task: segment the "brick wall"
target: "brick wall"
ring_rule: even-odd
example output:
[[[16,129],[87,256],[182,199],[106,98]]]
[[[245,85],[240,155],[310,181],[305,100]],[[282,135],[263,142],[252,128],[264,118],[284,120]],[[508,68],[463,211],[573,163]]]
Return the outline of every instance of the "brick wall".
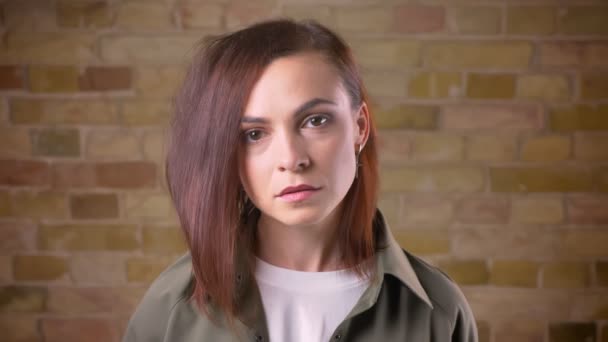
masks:
[[[1,1],[0,92],[0,341],[117,341],[135,305],[152,279],[184,249],[163,177],[164,128],[170,113],[169,99],[180,79],[193,42],[206,35],[229,31],[261,19],[281,15],[314,18],[340,32],[354,48],[372,98],[381,138],[382,196],[380,204],[401,244],[445,270],[461,285],[477,317],[481,341],[608,341],[608,2],[601,0],[266,0],[53,1],[9,0]]]

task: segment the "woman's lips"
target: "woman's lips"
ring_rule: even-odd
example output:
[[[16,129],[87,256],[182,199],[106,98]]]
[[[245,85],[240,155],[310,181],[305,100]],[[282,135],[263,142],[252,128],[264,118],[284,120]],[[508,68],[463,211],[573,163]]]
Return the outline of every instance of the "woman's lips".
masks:
[[[319,191],[321,189],[311,190],[306,190],[295,192],[285,194],[278,197],[284,201],[292,203],[293,202],[298,202],[303,201],[309,198]]]

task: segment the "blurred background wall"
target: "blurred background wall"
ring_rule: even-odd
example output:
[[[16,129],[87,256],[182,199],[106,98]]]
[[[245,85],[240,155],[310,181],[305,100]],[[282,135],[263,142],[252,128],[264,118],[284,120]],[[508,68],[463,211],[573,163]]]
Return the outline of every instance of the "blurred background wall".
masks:
[[[0,2],[2,34],[0,49],[0,341],[118,341],[133,309],[150,282],[185,249],[163,178],[164,133],[170,112],[170,98],[180,80],[195,42],[205,36],[230,31],[270,17],[314,18],[341,33],[355,50],[373,101],[372,108],[381,132],[382,196],[380,205],[403,246],[446,271],[461,285],[474,310],[482,342],[523,341],[608,341],[608,0],[265,0],[51,1],[7,0]]]

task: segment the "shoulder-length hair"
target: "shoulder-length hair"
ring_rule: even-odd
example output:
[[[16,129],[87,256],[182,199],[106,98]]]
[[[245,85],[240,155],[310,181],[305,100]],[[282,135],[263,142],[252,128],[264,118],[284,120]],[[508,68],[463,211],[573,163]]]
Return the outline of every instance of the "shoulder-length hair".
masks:
[[[174,114],[170,124],[166,164],[166,180],[191,254],[194,278],[192,297],[201,311],[208,314],[205,305],[209,299],[231,320],[235,317],[237,305],[234,301],[236,256],[239,238],[254,236],[246,229],[253,229],[244,223],[249,215],[255,215],[256,209],[250,201],[246,201],[238,170],[238,148],[240,136],[240,120],[253,87],[266,67],[275,59],[303,52],[320,52],[336,69],[340,75],[354,111],[368,98],[351,51],[343,40],[327,28],[314,21],[295,22],[289,19],[276,19],[259,23],[229,34],[222,35],[202,43],[195,53],[182,85],[174,96]],[[344,265],[352,268],[360,275],[370,275],[367,268],[361,265],[375,253],[375,241],[372,224],[376,208],[378,181],[376,130],[370,113],[370,133],[366,144],[359,158],[361,164],[358,175],[344,199],[339,235],[339,244]]]

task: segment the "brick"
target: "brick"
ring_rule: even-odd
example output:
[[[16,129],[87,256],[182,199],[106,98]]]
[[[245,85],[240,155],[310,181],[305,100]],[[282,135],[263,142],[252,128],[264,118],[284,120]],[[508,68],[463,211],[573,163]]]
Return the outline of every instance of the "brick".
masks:
[[[372,71],[364,69],[362,73],[363,81],[366,85],[370,95],[372,98],[383,97],[388,97],[401,98],[407,93],[407,85],[405,77],[395,72],[383,71]]]
[[[539,55],[539,61],[541,65],[548,66],[574,66],[583,68],[590,67],[600,67],[608,65],[608,44],[604,42],[580,42],[562,41],[560,42],[549,42],[540,44]]]
[[[50,64],[73,65],[89,63],[94,63],[100,60],[96,56],[94,49],[96,38],[95,33],[50,32],[30,32],[8,31],[4,37],[4,45],[0,52],[0,62],[6,64]]]
[[[283,5],[283,14],[288,17],[297,20],[303,20],[312,19],[324,25],[329,26],[333,24],[333,20],[330,6],[314,5]]]
[[[608,325],[606,326],[604,326],[602,330],[602,337],[601,342],[608,342]]]
[[[64,128],[45,128],[43,129],[35,129],[30,132],[31,142],[33,149],[33,155],[40,156],[67,157],[76,157],[80,155],[80,135],[78,129]]]
[[[75,28],[81,27],[90,28],[106,28],[111,26],[113,22],[113,15],[109,5],[105,2],[101,0],[94,0],[82,2],[76,2],[68,0],[59,0],[56,5],[57,21],[57,25],[60,27]]]
[[[58,162],[53,164],[52,175],[52,182],[53,188],[59,189],[76,188],[90,188],[96,186],[96,172],[95,165],[93,164],[78,162]]]
[[[515,76],[510,74],[479,74],[473,73],[468,75],[467,87],[467,91],[466,93],[468,97],[480,99],[509,99],[514,97],[515,93]]]
[[[603,224],[608,223],[608,199],[598,196],[589,195],[587,196],[574,196],[566,198],[566,204],[568,216],[568,222],[580,224]]]
[[[551,130],[561,132],[570,132],[582,130],[584,131],[603,130],[608,130],[608,106],[604,105],[595,106],[581,105],[573,106],[559,107],[551,109],[549,113],[549,126]]]
[[[12,285],[10,286],[6,286],[0,287],[0,312],[45,312],[47,296],[47,289],[42,287],[24,286],[16,286]]]
[[[571,97],[571,92],[568,79],[566,76],[556,75],[522,75],[517,79],[518,86],[517,97],[525,99],[534,99],[550,101],[560,101],[569,100]]]
[[[365,40],[353,41],[351,45],[357,61],[361,66],[380,68],[406,68],[420,65],[420,45],[418,42],[405,40],[396,40]]]
[[[526,197],[516,197],[512,198],[511,207],[511,217],[513,222],[527,224],[556,224],[563,223],[565,218],[564,207],[561,198],[543,198],[524,196]]]
[[[144,227],[142,231],[143,251],[149,253],[172,253],[183,254],[187,249],[183,234],[179,227],[171,226],[173,227]]]
[[[133,161],[131,162],[118,162],[100,163],[96,165],[97,185],[102,187],[119,188],[132,189],[146,187],[153,187],[156,183],[156,164],[148,162]]]
[[[452,7],[448,12],[448,17],[447,21],[450,32],[462,34],[498,34],[501,30],[502,12],[499,7],[466,6]]]
[[[556,29],[555,24],[556,10],[554,7],[544,6],[515,6],[513,7],[507,7],[507,15],[506,30],[507,34],[536,35],[546,35],[554,33]]]
[[[389,108],[376,111],[375,116],[376,124],[378,129],[409,129],[428,130],[437,128],[438,114],[439,109],[435,106],[415,105],[400,105]]]
[[[171,98],[182,81],[184,72],[183,68],[172,66],[163,66],[147,67],[136,67],[134,74],[134,87],[137,93],[138,97],[144,98],[167,99]]]
[[[546,329],[546,323],[538,320],[530,319],[521,320],[518,318],[513,318],[515,319],[499,324],[498,326],[494,325],[495,329],[495,342],[521,341],[538,342],[545,342],[544,338]]]
[[[549,323],[549,342],[563,342],[586,341],[596,341],[596,325],[593,323],[565,322],[561,322],[559,323]]]
[[[455,161],[463,159],[464,143],[463,138],[457,135],[439,134],[417,134],[412,137],[412,142],[411,159],[417,161]]]
[[[26,222],[4,222],[0,222],[0,250],[7,254],[11,252],[15,252],[30,251],[36,249],[36,241],[35,237],[36,233],[36,229],[34,225]]]
[[[584,258],[604,258],[608,257],[608,250],[604,247],[608,245],[608,233],[600,230],[585,230],[583,231],[572,231],[564,232],[560,238],[559,248],[557,251],[562,257],[575,258],[579,257]]]
[[[428,67],[437,68],[449,67],[450,68],[475,68],[477,69],[484,68],[521,69],[528,68],[532,54],[532,46],[526,42],[483,42],[478,43],[472,42],[450,42],[442,41],[440,42],[427,42],[423,49],[422,59]]]
[[[597,261],[595,264],[595,270],[597,282],[597,285],[606,287],[607,285],[608,287],[608,262],[606,261]]]
[[[425,230],[420,230],[394,231],[395,238],[399,244],[401,246],[410,252],[419,255],[449,254],[450,250],[450,246],[449,235],[447,231],[432,231],[424,229]]]
[[[27,129],[11,126],[13,127],[0,127],[0,158],[12,158],[27,157],[31,155],[32,151],[29,134]]]
[[[490,340],[490,327],[488,322],[484,321],[476,321],[476,324],[478,339],[479,342],[489,342]]]
[[[0,257],[0,283],[11,283],[13,282],[12,275],[13,274],[12,267],[12,256],[2,255]]]
[[[132,101],[124,102],[122,107],[123,115],[123,123],[127,125],[158,125],[165,126],[169,124],[169,120],[171,113],[171,107],[169,101],[150,101],[146,100],[144,101]]]
[[[186,61],[186,55],[201,38],[200,35],[190,35],[182,33],[173,35],[168,34],[149,36],[114,36],[102,37],[99,44],[102,60],[112,63],[146,65],[155,65],[180,64]]]
[[[381,191],[392,192],[397,192],[401,191],[408,192],[472,192],[479,191],[483,188],[484,178],[482,170],[476,167],[457,167],[445,167],[440,169],[428,167],[387,167],[381,170]]]
[[[580,192],[591,191],[592,185],[591,178],[587,170],[577,167],[562,167],[558,168],[544,167],[506,167],[502,168],[490,168],[490,180],[492,191],[499,192]]]
[[[103,318],[43,318],[41,326],[42,331],[45,338],[44,342],[73,342],[82,341],[84,336],[86,336],[86,340],[92,342],[118,342],[121,334],[114,320]]]
[[[137,159],[141,155],[140,144],[140,140],[133,131],[126,129],[108,129],[106,130],[91,130],[87,138],[86,154],[88,158],[106,160],[111,159],[115,160],[118,159]]]
[[[600,192],[607,193],[608,191],[608,167],[604,166],[598,166],[593,169],[593,176],[594,182],[596,185],[597,190]]]
[[[435,196],[415,196],[417,197],[408,196],[408,198],[403,201],[403,208],[400,213],[399,217],[399,221],[406,225],[410,225],[416,227],[423,224],[434,225],[445,225],[452,221],[454,216],[454,203],[450,200]]]
[[[608,73],[599,73],[588,73],[582,74],[580,79],[581,85],[580,84],[581,98],[584,100],[600,100],[608,98]]]
[[[65,279],[67,275],[68,269],[66,259],[62,257],[39,255],[16,255],[14,258],[14,278],[18,281],[47,281]]]
[[[516,159],[517,143],[517,137],[512,134],[497,134],[493,135],[479,134],[465,136],[465,159],[473,161],[512,161]]]
[[[408,96],[415,98],[431,98],[433,93],[432,84],[432,74],[428,72],[421,72],[411,76],[408,83]]]
[[[55,287],[49,288],[47,309],[50,313],[63,314],[101,314],[105,313],[122,314],[131,314],[137,304],[143,295],[143,289],[139,287],[96,287]]]
[[[0,66],[0,91],[9,90],[22,90],[24,87],[24,71],[22,67],[18,66],[4,65],[6,66]]]
[[[537,286],[537,277],[539,269],[539,265],[535,262],[530,261],[512,260],[495,260],[492,265],[490,273],[490,284],[499,286],[514,287],[526,287],[533,288]]]
[[[127,30],[167,30],[172,29],[171,12],[164,2],[156,1],[131,1],[129,2],[121,3],[117,10],[115,22],[116,27]]]
[[[460,229],[453,231],[451,236],[452,250],[452,256],[463,258],[471,258],[520,259],[527,260],[539,258],[555,258],[559,252],[555,248],[563,246],[562,236],[555,233],[555,229],[549,230],[520,228],[515,226],[508,229],[502,227],[485,227]],[[534,243],[522,243],[526,241],[534,241]]]
[[[132,218],[166,219],[175,219],[175,212],[170,197],[164,194],[156,193],[128,193],[126,197],[125,210],[127,217]]]
[[[273,5],[263,3],[243,2],[241,3],[233,3],[229,4],[226,10],[226,26],[231,29],[241,28],[258,22],[265,19],[270,19],[276,12]]]
[[[11,216],[12,212],[11,205],[10,195],[8,191],[0,191],[0,217],[4,217]]]
[[[482,196],[473,196],[464,198],[457,202],[457,206],[455,210],[456,215],[455,219],[460,222],[471,223],[492,223],[496,224],[501,223],[506,223],[509,215],[509,200],[503,197],[491,196],[484,195]]]
[[[521,153],[521,158],[523,161],[540,162],[550,162],[563,161],[569,159],[571,155],[571,140],[569,136],[555,135],[543,135],[541,136],[535,136],[527,138],[522,142]]]
[[[50,168],[48,163],[40,161],[30,160],[24,160],[6,159],[4,160],[0,160],[0,184],[12,186],[45,186],[50,184]]]
[[[368,33],[378,33],[390,31],[393,15],[392,10],[384,8],[372,7],[367,8],[359,7],[343,7],[337,9],[334,14],[335,18],[335,25],[339,31],[344,32],[353,31],[351,32]]]
[[[72,217],[76,219],[96,219],[119,218],[118,199],[116,194],[92,194],[75,194],[70,197],[70,206]]]
[[[379,132],[377,138],[379,154],[379,159],[381,163],[388,162],[398,163],[409,159],[411,151],[410,133],[406,131],[394,130],[384,130]]]
[[[122,285],[126,283],[126,257],[122,255],[118,255],[113,252],[106,252],[102,253],[94,253],[79,254],[71,256],[70,271],[73,279],[76,284],[91,285]]]
[[[442,271],[446,272],[458,285],[474,285],[487,284],[489,280],[489,273],[485,261],[467,260],[452,260],[450,261],[440,262],[439,267]]]
[[[401,197],[397,194],[388,194],[380,193],[378,199],[377,206],[390,226],[395,226],[400,223],[399,220],[399,214],[401,210]]]
[[[181,21],[183,27],[188,29],[197,28],[197,29],[204,28],[220,28],[222,24],[223,8],[217,4],[210,4],[193,1],[187,1],[179,4],[178,11]]]
[[[79,72],[76,66],[30,66],[28,70],[29,90],[35,93],[40,93],[44,92],[51,93],[76,92],[79,90],[78,83]]]
[[[39,228],[38,241],[38,247],[42,250],[94,251],[131,251],[136,249],[140,246],[137,237],[137,228],[135,225],[125,224],[120,225],[114,224],[84,224],[80,225],[72,224],[64,225],[44,225]]]
[[[574,35],[597,34],[597,35],[608,34],[608,24],[606,21],[606,17],[608,17],[608,9],[604,7],[584,6],[572,6],[560,11],[558,14],[558,24],[559,32],[562,33]]]
[[[156,162],[162,165],[165,159],[166,153],[166,140],[167,138],[164,131],[160,130],[148,130],[144,133],[142,145],[143,143],[144,157],[147,160]]]
[[[50,191],[33,192],[31,191],[21,191],[12,194],[12,212],[14,216],[25,218],[56,219],[66,218],[68,214],[67,200],[65,193]]]
[[[10,119],[13,124],[83,124],[93,125],[114,124],[119,123],[117,106],[115,103],[107,101],[91,100],[48,100],[16,99],[11,102],[11,108]]]
[[[4,315],[0,317],[0,329],[3,333],[3,337],[8,341],[31,342],[42,341],[38,328],[38,318],[33,316],[22,316]]]
[[[51,3],[45,1],[35,0],[22,0],[20,1],[10,1],[3,4],[3,12],[4,25],[14,31],[42,31],[54,29],[55,21],[53,7]]]
[[[424,33],[439,32],[443,31],[445,26],[446,16],[444,8],[440,6],[414,5],[402,5],[394,9],[394,24],[393,31],[401,33]]]
[[[608,140],[608,134],[592,134],[588,133],[586,134],[583,133],[574,135],[574,158],[578,160],[589,161],[608,161]]]
[[[101,66],[99,67],[87,67],[83,74],[79,77],[78,82],[80,90],[87,91],[99,91],[122,90],[126,90],[130,89],[132,81],[131,71],[129,67],[123,66]]]
[[[436,98],[459,97],[464,93],[462,86],[462,78],[459,72],[423,72],[422,73],[418,73],[411,77],[408,84],[408,93],[409,97],[418,98]]]
[[[512,104],[498,105],[454,104],[443,107],[442,129],[446,130],[469,131],[482,131],[493,130],[507,132],[516,132],[538,130],[543,127],[542,113],[539,107],[531,105],[520,105]]]
[[[146,258],[134,257],[127,260],[127,278],[129,282],[138,282],[149,283],[151,282],[174,261],[173,258],[165,257]]]

